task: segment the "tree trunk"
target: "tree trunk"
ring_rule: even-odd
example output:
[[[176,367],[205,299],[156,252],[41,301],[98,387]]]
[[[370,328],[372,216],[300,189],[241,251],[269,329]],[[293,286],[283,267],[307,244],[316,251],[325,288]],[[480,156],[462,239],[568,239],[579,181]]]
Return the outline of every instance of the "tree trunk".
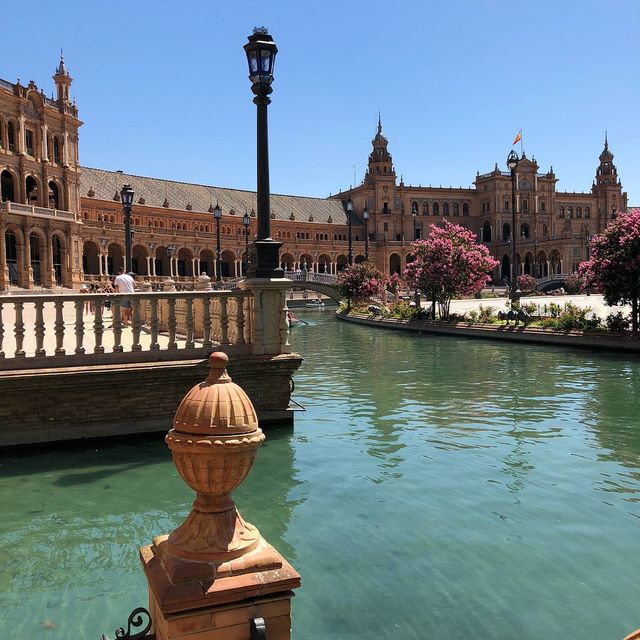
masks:
[[[436,321],[436,297],[437,296],[433,295],[432,302],[432,320]]]
[[[632,299],[632,331],[637,333],[638,329],[638,296],[634,295]]]

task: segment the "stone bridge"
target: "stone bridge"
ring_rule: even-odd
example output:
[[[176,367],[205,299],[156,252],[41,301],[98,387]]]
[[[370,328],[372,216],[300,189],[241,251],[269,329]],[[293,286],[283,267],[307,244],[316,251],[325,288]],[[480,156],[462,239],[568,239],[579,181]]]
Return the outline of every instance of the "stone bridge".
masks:
[[[302,270],[304,271],[286,271],[284,275],[288,279],[294,282],[294,287],[297,287],[318,292],[326,296],[339,303],[341,298],[337,284],[337,276],[326,273],[316,273]]]
[[[541,291],[548,291],[562,287],[565,284],[567,277],[572,274],[566,273],[556,273],[537,279],[536,290]]]

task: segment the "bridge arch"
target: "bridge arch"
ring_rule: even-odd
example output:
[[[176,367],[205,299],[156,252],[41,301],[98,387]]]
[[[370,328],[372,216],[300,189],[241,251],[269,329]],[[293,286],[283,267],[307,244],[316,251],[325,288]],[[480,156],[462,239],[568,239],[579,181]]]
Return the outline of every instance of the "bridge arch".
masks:
[[[389,256],[389,274],[395,274],[393,273],[401,274],[401,257],[396,253],[394,253]]]

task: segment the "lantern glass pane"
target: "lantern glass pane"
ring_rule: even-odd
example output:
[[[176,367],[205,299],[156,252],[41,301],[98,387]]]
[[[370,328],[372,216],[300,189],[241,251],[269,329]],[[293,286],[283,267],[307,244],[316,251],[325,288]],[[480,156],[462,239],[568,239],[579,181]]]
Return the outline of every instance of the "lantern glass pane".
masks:
[[[258,72],[258,64],[257,53],[255,50],[249,52],[248,55],[249,69],[252,74]]]
[[[267,74],[271,73],[271,59],[272,61],[271,51],[268,49],[261,49],[261,72]]]

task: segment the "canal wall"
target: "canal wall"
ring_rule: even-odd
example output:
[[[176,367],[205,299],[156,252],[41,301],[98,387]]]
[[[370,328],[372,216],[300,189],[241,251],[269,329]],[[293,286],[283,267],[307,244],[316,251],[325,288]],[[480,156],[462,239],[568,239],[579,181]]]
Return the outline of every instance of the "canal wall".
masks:
[[[628,331],[618,332],[596,332],[562,331],[512,325],[478,324],[470,325],[463,322],[435,322],[427,320],[404,320],[388,318],[383,319],[368,315],[351,313],[336,313],[338,319],[362,325],[413,332],[497,340],[526,343],[549,344],[560,346],[602,350],[611,352],[640,353],[640,338]]]
[[[168,431],[177,407],[188,390],[206,378],[209,368],[207,359],[181,361],[40,369],[0,372],[0,447],[164,431]],[[229,374],[247,393],[257,410],[261,426],[272,424],[293,424],[293,412],[290,408],[291,378],[303,360],[298,354],[282,354],[274,356],[264,355],[233,356],[228,368]]]

